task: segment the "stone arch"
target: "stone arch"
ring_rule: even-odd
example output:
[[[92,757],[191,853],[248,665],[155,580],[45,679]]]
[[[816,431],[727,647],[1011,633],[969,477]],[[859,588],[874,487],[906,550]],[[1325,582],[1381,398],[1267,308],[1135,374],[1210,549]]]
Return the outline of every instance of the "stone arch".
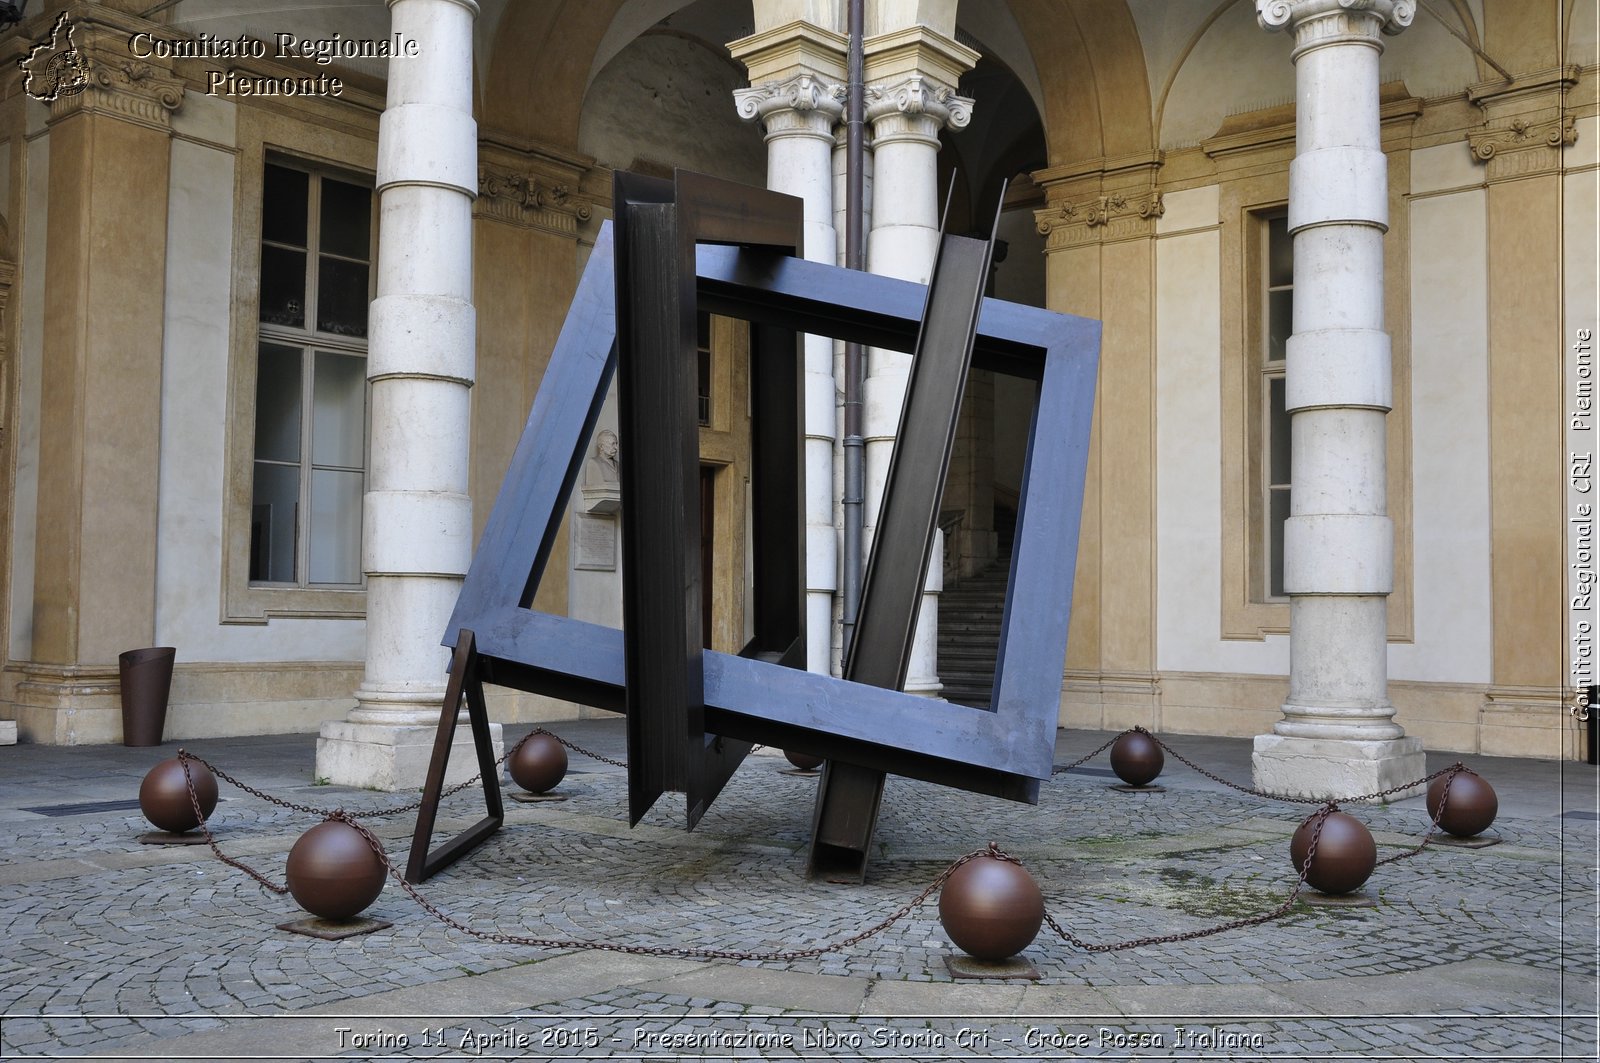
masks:
[[[748,84],[745,68],[728,53],[727,42],[746,36],[753,22],[750,0],[648,0],[632,0],[614,25],[595,62],[579,115],[578,152],[603,167],[667,175],[675,168],[706,172],[760,187],[766,183],[767,151],[759,128],[738,117],[733,94]]]
[[[1084,159],[1150,152],[1154,146],[1151,118],[1151,98],[1143,51],[1134,20],[1125,0],[1010,0],[1010,8],[1028,42],[1037,67],[1044,96],[1043,118],[1051,166]]]
[[[582,106],[595,54],[625,0],[547,0],[543,3],[510,3],[497,25],[489,55],[478,113],[481,130],[510,135],[519,140],[576,151]]]

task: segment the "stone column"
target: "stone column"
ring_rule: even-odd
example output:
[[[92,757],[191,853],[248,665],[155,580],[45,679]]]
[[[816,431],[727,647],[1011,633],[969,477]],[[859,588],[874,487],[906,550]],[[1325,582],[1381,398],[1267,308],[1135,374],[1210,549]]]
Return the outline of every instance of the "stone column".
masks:
[[[378,295],[371,305],[368,374],[371,385],[371,472],[365,502],[363,553],[367,582],[367,647],[365,676],[356,693],[358,704],[346,720],[325,725],[318,746],[316,776],[341,784],[393,790],[417,787],[424,778],[442,701],[449,655],[439,644],[471,556],[472,507],[468,493],[470,389],[474,378],[475,313],[472,303],[472,203],[478,187],[476,128],[472,115],[473,30],[477,0],[389,0],[393,32],[420,44],[417,56],[390,60],[386,109],[380,121],[377,187],[380,197]],[[461,729],[448,778],[464,779],[477,771],[469,736]]]
[[[973,100],[958,96],[953,88],[960,75],[975,64],[979,54],[921,25],[866,40],[867,118],[872,128],[874,168],[872,227],[868,239],[869,271],[927,284],[938,244],[942,205],[937,184],[938,134],[942,128],[962,129],[970,122]],[[874,536],[912,359],[904,353],[874,349],[869,352],[864,399],[867,458],[865,527],[869,543]],[[936,672],[938,595],[942,587],[942,534],[936,533],[928,580],[919,617],[905,690],[933,696],[942,688]]]
[[[1381,790],[1425,774],[1421,740],[1405,736],[1387,696],[1387,598],[1393,583],[1393,528],[1386,512],[1386,415],[1391,406],[1390,346],[1383,319],[1383,236],[1387,228],[1387,164],[1380,145],[1378,89],[1382,35],[1403,31],[1415,12],[1411,0],[1257,0],[1258,19],[1267,30],[1288,27],[1294,34],[1297,93],[1296,155],[1290,173],[1289,227],[1294,237],[1296,295],[1287,356],[1287,404],[1292,420],[1291,510],[1285,529],[1285,588],[1291,599],[1291,669],[1289,694],[1273,734],[1257,736],[1253,760],[1256,785],[1275,792],[1311,796],[1351,795]]]
[[[804,200],[804,254],[807,259],[832,265],[837,262],[837,236],[834,228],[832,159],[835,126],[842,114],[846,38],[828,30],[803,23],[793,23],[729,44],[730,52],[750,69],[752,87],[734,92],[740,117],[762,122],[768,147],[768,187]],[[806,581],[807,669],[825,674],[830,671],[834,596],[838,586],[838,533],[834,523],[834,457],[839,398],[834,378],[833,340],[808,334],[804,339],[806,463]]]

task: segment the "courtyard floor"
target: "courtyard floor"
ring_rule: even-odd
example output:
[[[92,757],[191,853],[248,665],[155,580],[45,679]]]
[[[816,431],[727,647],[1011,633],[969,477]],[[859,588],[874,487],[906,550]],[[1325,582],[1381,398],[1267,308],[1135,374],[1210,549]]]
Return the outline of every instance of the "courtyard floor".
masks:
[[[1591,765],[1430,753],[1430,772],[1462,759],[1496,787],[1501,805],[1489,848],[1434,847],[1377,868],[1364,890],[1373,907],[1297,905],[1282,919],[1213,936],[1122,951],[1086,952],[1045,927],[1026,953],[1037,979],[955,978],[934,897],[873,937],[805,959],[707,959],[497,943],[446,926],[391,881],[368,914],[393,922],[388,930],[330,942],[277,930],[300,911],[200,847],[146,847],[135,801],[141,776],[179,744],[158,748],[14,746],[0,754],[0,1057],[211,1060],[610,1058],[625,1059],[903,1058],[1595,1059],[1597,1050],[1597,769]],[[891,778],[866,885],[807,881],[801,872],[816,784],[770,750],[751,756],[694,832],[684,832],[682,798],[669,793],[636,829],[627,827],[624,771],[575,753],[558,802],[508,803],[505,828],[420,890],[449,917],[481,933],[634,946],[774,954],[843,941],[912,901],[951,861],[992,841],[1024,863],[1041,885],[1049,913],[1074,936],[1098,944],[1192,930],[1276,909],[1294,886],[1287,839],[1310,809],[1239,794],[1168,759],[1157,793],[1118,793],[1104,755],[1045,784],[1036,807]],[[297,804],[380,812],[416,798],[315,785],[313,735],[185,742],[230,775]],[[287,850],[318,817],[280,808],[225,784],[212,822],[222,849],[280,882]],[[1428,826],[1421,797],[1349,808],[1375,833],[1381,859],[1414,847]],[[1249,783],[1249,741],[1162,735],[1177,750],[1227,779]],[[561,737],[614,758],[626,753],[621,719],[551,724]],[[482,816],[482,792],[471,788],[443,804],[438,840]],[[415,815],[363,818],[403,867]],[[1109,733],[1061,731],[1055,761],[1065,765],[1107,741]]]

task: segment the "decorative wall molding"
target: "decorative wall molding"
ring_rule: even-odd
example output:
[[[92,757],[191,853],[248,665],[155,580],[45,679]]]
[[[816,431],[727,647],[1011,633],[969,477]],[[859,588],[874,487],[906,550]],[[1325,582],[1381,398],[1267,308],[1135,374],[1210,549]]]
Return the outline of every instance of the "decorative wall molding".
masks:
[[[1034,211],[1037,231],[1046,238],[1047,252],[1087,244],[1153,236],[1156,222],[1165,212],[1163,193],[1159,190],[1159,175],[1166,156],[1158,151],[1082,160],[1034,172],[1032,178],[1044,192],[1046,205]]]
[[[78,113],[103,114],[165,132],[170,131],[172,114],[183,105],[184,81],[166,69],[143,60],[91,51],[84,56],[89,69],[89,84],[83,91],[59,96],[49,103],[51,123]]]
[[[1475,160],[1485,162],[1512,152],[1523,152],[1535,149],[1559,149],[1577,142],[1576,118],[1572,113],[1557,115],[1542,121],[1534,121],[1520,116],[1468,133],[1468,142]]]
[[[1485,113],[1484,125],[1467,133],[1467,142],[1475,162],[1487,163],[1486,178],[1490,183],[1560,170],[1563,149],[1577,142],[1576,116],[1565,109],[1565,94],[1577,84],[1580,72],[1577,67],[1562,67],[1520,76],[1509,82],[1486,83],[1470,86],[1467,97]]]
[[[487,165],[479,165],[479,193],[474,205],[474,216],[491,218],[513,224],[542,229],[560,235],[576,237],[580,223],[589,220],[592,214],[592,206],[577,194],[573,185],[553,180],[543,175]]]
[[[1163,193],[1151,188],[1144,192],[1113,192],[1065,203],[1055,203],[1035,211],[1036,229],[1046,240],[1047,251],[1094,242],[1101,242],[1153,235],[1155,223],[1164,213]]]

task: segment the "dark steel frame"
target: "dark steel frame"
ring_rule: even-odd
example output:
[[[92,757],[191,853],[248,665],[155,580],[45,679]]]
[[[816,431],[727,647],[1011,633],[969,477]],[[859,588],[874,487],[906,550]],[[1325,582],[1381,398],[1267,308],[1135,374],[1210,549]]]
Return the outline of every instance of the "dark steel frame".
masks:
[[[602,228],[445,635],[456,656],[406,877],[419,882],[482,842],[503,820],[494,771],[484,771],[489,817],[431,854],[428,848],[461,697],[480,748],[488,741],[480,685],[488,682],[629,714],[630,818],[635,822],[666,789],[685,790],[691,828],[754,741],[822,755],[838,772],[893,773],[1032,803],[1050,774],[1098,359],[1099,322],[978,297],[969,277],[974,253],[987,263],[986,244],[946,237],[940,255],[968,291],[947,301],[982,306],[961,344],[958,309],[948,322],[941,267],[931,288],[798,259],[799,201],[695,175],[679,174],[675,185],[628,176],[618,180],[615,225]],[[904,351],[933,336],[919,354],[942,396],[925,407],[949,412],[929,427],[936,436],[953,431],[952,370],[964,379],[969,349],[972,366],[1038,380],[992,704],[985,710],[900,693],[914,612],[902,615],[892,600],[920,587],[928,557],[903,548],[870,561],[861,624],[884,586],[881,652],[858,634],[850,673],[896,681],[880,686],[803,671],[803,437],[800,332]],[[647,567],[665,556],[648,520],[687,498],[684,466],[693,472],[693,324],[696,307],[752,322],[756,499],[756,638],[738,656],[699,649],[698,555],[680,538],[666,544],[684,558],[662,573]],[[530,609],[615,365],[622,366],[625,633]],[[843,795],[836,848],[863,867],[877,805],[826,782],[819,792],[818,827],[831,823],[827,797]],[[921,483],[906,499],[941,481],[948,458],[901,446],[894,462]],[[890,490],[879,521],[903,519],[914,543],[925,517]],[[629,392],[633,372],[662,390]],[[654,459],[667,484],[644,474]]]

